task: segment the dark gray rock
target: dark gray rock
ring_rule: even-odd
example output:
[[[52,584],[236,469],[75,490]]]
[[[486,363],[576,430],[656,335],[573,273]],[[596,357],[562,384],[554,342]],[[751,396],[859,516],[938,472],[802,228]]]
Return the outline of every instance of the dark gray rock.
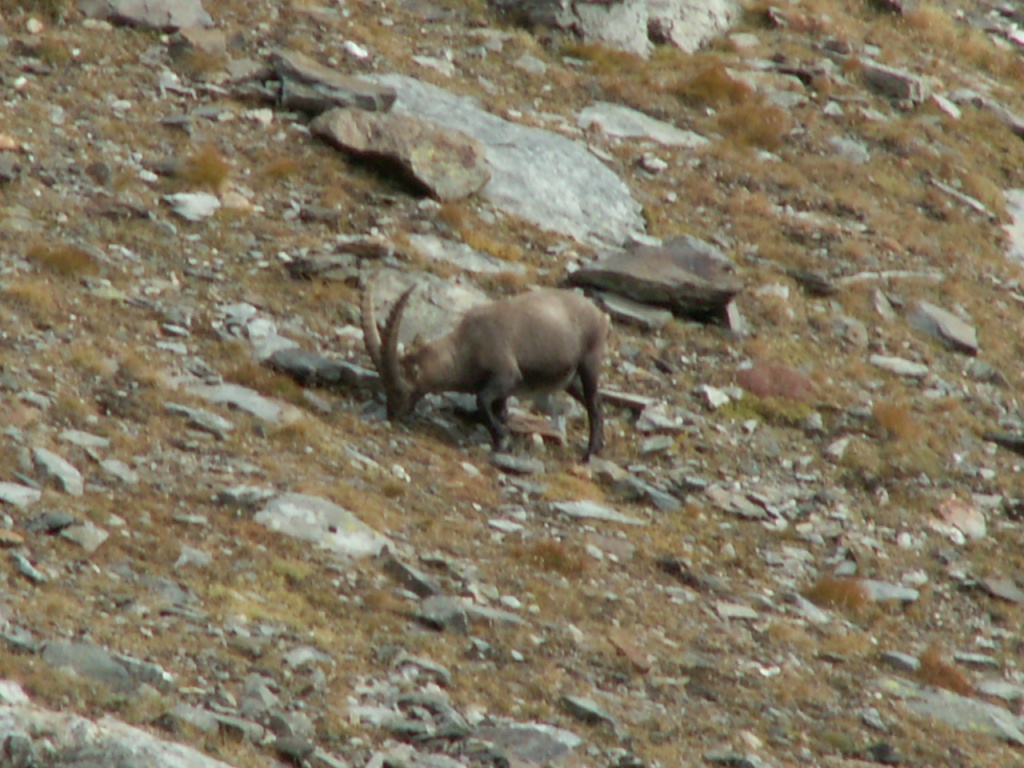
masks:
[[[448,631],[463,635],[469,635],[469,624],[466,610],[461,601],[442,595],[434,595],[423,600],[418,604],[416,616],[418,620],[435,629]]]
[[[344,387],[362,389],[373,389],[379,385],[379,377],[376,372],[346,361],[328,358],[320,354],[296,347],[275,351],[264,361],[267,365],[288,375],[304,386],[312,386],[330,388]]]
[[[721,316],[729,302],[742,288],[742,282],[735,276],[735,265],[714,245],[691,236],[684,236],[667,241],[659,246],[639,246],[610,254],[573,272],[569,277],[569,283],[576,286],[607,291],[644,303],[667,308],[677,315],[702,319]]]
[[[396,99],[396,91],[392,88],[378,85],[365,79],[348,76],[322,65],[298,51],[279,49],[270,54],[270,63],[275,73],[282,83],[280,98],[282,106],[316,115],[334,107],[355,107],[363,110],[383,112],[390,110]]]
[[[385,572],[389,574],[407,589],[422,598],[441,594],[441,588],[425,573],[394,556],[388,550],[380,555],[381,564]]]
[[[68,668],[80,675],[98,680],[108,685],[113,690],[123,692],[134,690],[135,685],[127,669],[121,664],[114,660],[108,652],[88,642],[52,641],[45,644],[42,656],[44,662],[53,668]]]

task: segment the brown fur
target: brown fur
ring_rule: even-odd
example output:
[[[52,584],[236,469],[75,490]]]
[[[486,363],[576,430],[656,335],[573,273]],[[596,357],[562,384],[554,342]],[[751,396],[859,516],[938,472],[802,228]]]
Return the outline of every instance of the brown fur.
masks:
[[[383,379],[388,401],[388,418],[404,419],[424,394],[448,391],[474,393],[496,450],[503,445],[507,431],[506,399],[513,395],[530,395],[566,390],[587,409],[590,435],[584,458],[597,454],[603,446],[603,423],[598,385],[608,330],[608,318],[590,301],[574,291],[552,289],[538,290],[470,309],[450,334],[420,345],[399,358],[397,351],[397,336],[405,306],[413,289],[409,288],[392,308],[381,339],[372,312],[372,288],[363,297],[363,326],[367,349]]]

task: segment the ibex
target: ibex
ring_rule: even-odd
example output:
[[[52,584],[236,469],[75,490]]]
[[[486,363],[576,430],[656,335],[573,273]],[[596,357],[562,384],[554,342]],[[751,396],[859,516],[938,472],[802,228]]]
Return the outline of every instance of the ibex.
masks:
[[[590,301],[574,291],[554,289],[539,290],[471,308],[448,335],[415,346],[400,358],[398,351],[398,337],[402,317],[415,285],[406,290],[392,307],[383,329],[378,327],[373,310],[373,281],[362,295],[362,327],[367,351],[380,375],[385,390],[388,419],[401,420],[409,415],[423,394],[449,391],[476,394],[477,405],[492,439],[494,450],[501,450],[507,437],[507,398],[513,395],[534,395],[565,390],[585,407],[589,422],[589,438],[583,461],[599,453],[603,446],[603,422],[598,384],[608,330],[608,317]]]

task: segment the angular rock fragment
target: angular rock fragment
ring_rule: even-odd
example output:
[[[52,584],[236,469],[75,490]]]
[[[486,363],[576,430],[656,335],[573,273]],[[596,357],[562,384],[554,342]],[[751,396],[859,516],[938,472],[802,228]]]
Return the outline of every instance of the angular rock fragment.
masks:
[[[445,129],[423,120],[404,115],[374,113],[351,109],[335,108],[317,117],[310,125],[310,130],[316,135],[361,158],[386,162],[386,167],[400,169],[401,173],[441,201],[459,200],[478,192],[490,179],[485,147],[471,136],[450,128]]]
[[[373,81],[393,87],[399,94],[393,111],[415,116],[468,134],[484,144],[492,178],[480,193],[498,209],[522,218],[543,229],[561,233],[585,243],[603,246],[622,244],[645,228],[641,207],[626,184],[581,142],[571,140],[554,132],[511,122],[482,109],[476,101],[401,75],[372,76]]]
[[[42,497],[42,492],[36,488],[21,484],[4,481],[0,483],[0,502],[6,503],[18,508],[23,509],[38,501]]]
[[[64,492],[72,496],[81,496],[84,492],[84,480],[80,472],[71,464],[58,454],[43,448],[36,448],[33,452],[33,457],[38,468],[44,478],[55,483]]]
[[[742,288],[742,282],[734,275],[735,265],[716,246],[691,236],[683,236],[665,242],[659,246],[642,245],[610,254],[573,272],[568,278],[571,285],[608,291],[640,302],[668,308],[677,315],[705,319],[721,315],[727,305]]]
[[[383,112],[389,111],[397,98],[394,88],[379,85],[364,79],[348,76],[320,64],[306,55],[294,50],[279,49],[270,54],[270,63],[275,73],[282,82],[280,100],[284,107],[316,115],[335,107],[353,107],[368,111]]]
[[[577,124],[586,131],[598,130],[611,137],[620,138],[640,138],[649,139],[666,146],[696,148],[710,144],[709,140],[691,131],[680,129],[671,124],[651,117],[644,113],[619,104],[604,102],[596,102],[582,109],[577,116]]]
[[[190,27],[213,27],[213,20],[203,7],[200,0],[79,0],[78,7],[89,18],[106,20],[113,23],[165,31],[170,31]]]
[[[951,348],[972,356],[977,355],[979,350],[976,331],[974,327],[956,315],[927,301],[917,301],[909,315],[911,325],[923,332],[938,338]]]
[[[254,520],[272,530],[315,543],[322,548],[336,553],[353,557],[376,556],[388,543],[388,539],[368,526],[347,510],[325,499],[303,494],[289,493],[274,498],[259,512],[254,516]]]
[[[922,102],[930,95],[931,89],[927,80],[906,70],[885,65],[866,58],[862,63],[862,70],[863,76],[868,84],[877,91],[890,98],[917,104]]]

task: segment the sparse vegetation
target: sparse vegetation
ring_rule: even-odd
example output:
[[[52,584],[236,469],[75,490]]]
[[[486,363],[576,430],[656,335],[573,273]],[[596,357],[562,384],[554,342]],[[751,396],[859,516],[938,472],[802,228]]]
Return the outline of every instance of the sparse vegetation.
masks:
[[[805,596],[816,604],[845,611],[856,612],[862,610],[868,603],[868,592],[858,579],[826,577],[821,579],[806,590]]]
[[[940,648],[933,644],[928,647],[919,658],[920,666],[917,676],[923,683],[948,690],[961,695],[968,696],[974,692],[974,687],[964,672],[953,664],[946,660]]]
[[[98,265],[94,257],[83,248],[67,243],[58,243],[54,244],[39,242],[29,246],[25,254],[27,260],[50,272],[66,277],[77,277],[93,274],[98,271]]]
[[[188,184],[194,187],[216,191],[224,187],[232,173],[232,164],[213,143],[206,143],[189,156],[180,172],[180,177]]]
[[[71,0],[0,2],[0,35],[8,39],[0,79],[9,89],[0,138],[18,146],[0,153],[21,170],[0,184],[0,482],[39,483],[43,499],[25,510],[0,501],[0,516],[24,542],[17,550],[51,579],[35,585],[6,557],[3,619],[43,640],[84,637],[174,672],[176,690],[126,695],[46,666],[37,653],[0,652],[0,677],[18,680],[38,703],[69,713],[113,716],[150,727],[176,704],[241,701],[251,674],[269,678],[285,712],[309,714],[317,745],[358,765],[395,735],[355,717],[351,703],[378,684],[412,692],[418,683],[391,665],[400,653],[445,667],[450,705],[475,720],[533,719],[582,736],[573,760],[681,765],[720,743],[778,765],[866,759],[866,746],[886,738],[914,765],[1013,765],[1017,748],[914,715],[876,683],[888,675],[982,699],[957,652],[982,648],[1012,672],[1024,663],[1014,636],[1022,607],[963,586],[1024,573],[1018,540],[1021,457],[978,437],[1016,428],[1024,355],[1020,265],[1005,258],[1010,190],[1024,187],[1024,141],[978,99],[900,105],[865,87],[860,72],[868,57],[926,76],[940,94],[969,87],[1024,115],[1020,50],[968,23],[990,7],[925,1],[903,16],[879,2],[749,2],[734,34],[690,54],[659,44],[647,60],[546,30],[499,25],[481,0],[458,0],[426,15],[410,7],[320,3],[205,5],[229,40],[227,58],[194,51],[172,62],[170,36],[129,27],[85,25]],[[658,331],[616,321],[604,374],[609,388],[653,399],[653,409],[606,403],[606,463],[578,464],[580,412],[569,400],[567,446],[516,438],[512,451],[543,461],[545,471],[519,478],[492,467],[485,433],[438,397],[404,425],[383,421],[374,394],[344,385],[310,391],[253,359],[243,328],[223,324],[225,308],[246,303],[304,348],[367,366],[358,327],[361,274],[384,267],[466,280],[496,296],[554,284],[605,250],[530,226],[481,196],[439,205],[307,136],[304,118],[277,110],[271,123],[250,119],[251,101],[215,79],[230,59],[261,61],[268,45],[293,47],[346,74],[394,70],[476,98],[500,115],[584,142],[633,189],[652,236],[698,235],[727,251],[746,287],[735,303],[750,326],[743,337],[678,316]],[[416,617],[423,603],[372,558],[348,560],[255,522],[256,508],[216,500],[237,485],[315,495],[341,506],[390,539],[389,547],[474,612],[467,636],[426,628]],[[815,403],[745,397],[710,411],[698,388],[731,386],[736,368],[759,357],[798,368],[814,362]],[[710,140],[696,150],[578,130],[577,111],[600,100],[624,104]],[[922,298],[958,312],[977,329],[982,352],[971,361],[907,325],[907,309]],[[336,236],[371,233],[394,245],[393,254],[352,257],[330,275],[303,282],[285,277],[287,260],[334,253]],[[167,191],[240,191],[254,206],[196,227],[180,222],[159,200]],[[478,276],[412,254],[412,232],[460,241],[508,263],[508,271]],[[278,424],[200,398],[192,383],[237,383],[289,406],[289,420]],[[270,749],[184,725],[163,735],[240,766],[273,760]],[[937,497],[977,501],[990,533],[961,546],[931,527]],[[95,553],[31,528],[30,520],[60,510],[111,533]],[[82,471],[88,490],[74,498],[37,474],[34,447],[55,450]],[[561,705],[564,694],[592,697],[618,720],[616,727],[582,724]],[[644,525],[568,518],[550,502],[596,501]],[[889,375],[868,361],[875,352],[927,362],[924,380]],[[171,401],[215,413],[235,426],[219,437],[166,408]],[[916,587],[914,603],[870,602],[864,579]],[[787,269],[817,270],[837,285],[833,296],[812,295]],[[923,649],[919,674],[889,669],[878,653]],[[635,638],[651,669],[640,669],[609,640],[612,632]],[[788,79],[799,100],[775,107],[765,74]],[[835,331],[839,314],[861,321],[869,332],[858,346]],[[292,667],[283,657],[298,648],[323,651],[331,660]],[[158,93],[154,65],[177,71],[183,89]],[[453,51],[451,77],[412,61]],[[547,64],[542,76],[508,65],[526,52]],[[105,460],[118,459],[139,475],[133,484],[112,477]],[[85,448],[66,439],[74,429],[111,441]],[[891,730],[883,737],[860,719],[874,707]],[[178,564],[187,546],[209,555],[208,565]],[[665,161],[660,174],[636,171],[644,153]],[[489,608],[514,614],[525,626],[480,618]],[[862,147],[854,161],[831,144],[837,136]],[[368,47],[366,61],[345,53],[346,40]],[[758,521],[734,513],[748,503],[768,514]],[[857,577],[835,578],[837,564],[853,561]],[[654,453],[639,455],[639,444],[668,437]],[[933,180],[980,201],[980,212]],[[188,133],[164,119],[188,112]]]

